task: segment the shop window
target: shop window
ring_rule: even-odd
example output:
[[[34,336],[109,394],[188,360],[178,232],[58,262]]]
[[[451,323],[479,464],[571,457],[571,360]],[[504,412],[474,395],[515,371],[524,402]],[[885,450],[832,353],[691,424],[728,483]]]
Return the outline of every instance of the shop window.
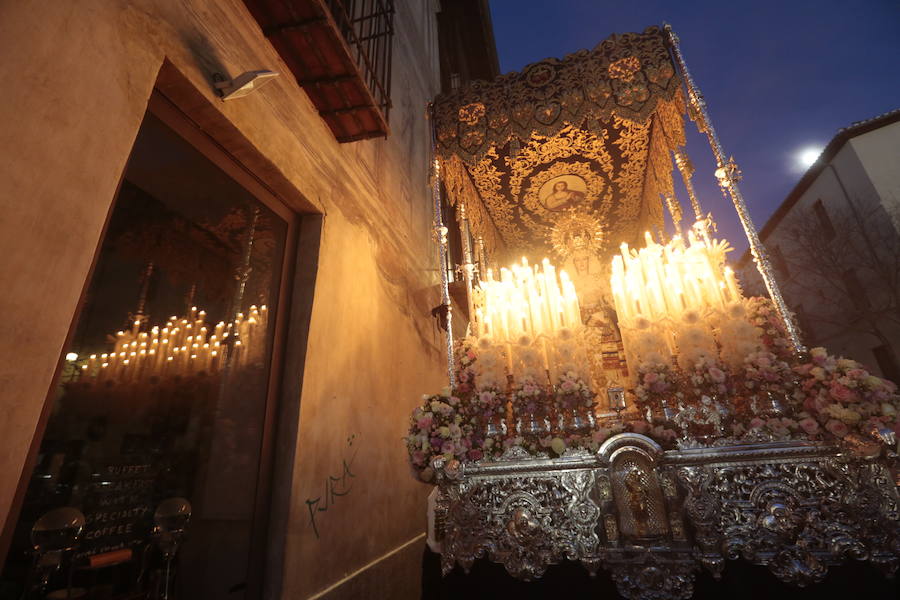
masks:
[[[291,218],[285,208],[251,193],[204,153],[200,152],[159,118],[149,113],[139,131],[70,341],[59,382],[3,572],[0,589],[16,590],[11,597],[71,597],[109,598],[156,597],[167,586],[172,597],[214,599],[244,598],[262,463],[277,308]],[[83,514],[83,533],[60,557],[59,567],[47,570],[48,586],[36,595],[29,595],[39,584],[44,556],[34,557],[34,532],[48,523],[40,517],[65,506],[69,515]]]

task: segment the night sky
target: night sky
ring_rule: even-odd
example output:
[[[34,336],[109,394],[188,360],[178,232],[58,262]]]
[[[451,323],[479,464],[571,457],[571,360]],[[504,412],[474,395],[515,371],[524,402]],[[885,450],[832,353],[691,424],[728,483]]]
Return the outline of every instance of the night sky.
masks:
[[[760,228],[804,173],[794,156],[808,146],[824,147],[838,129],[900,107],[900,2],[887,0],[802,2],[798,1],[696,1],[489,0],[502,72],[517,71],[529,63],[592,47],[613,33],[641,31],[648,26],[668,22],[679,36],[687,65],[706,99],[712,119],[726,152],[734,156],[745,177],[740,185],[756,226]],[[737,251],[730,256],[735,261],[747,245],[731,203],[726,204],[713,179],[713,159],[709,148],[692,123],[688,125],[689,153],[697,168],[694,180],[702,206],[715,214],[720,236],[729,239]],[[679,194],[687,216],[690,211],[686,196]]]

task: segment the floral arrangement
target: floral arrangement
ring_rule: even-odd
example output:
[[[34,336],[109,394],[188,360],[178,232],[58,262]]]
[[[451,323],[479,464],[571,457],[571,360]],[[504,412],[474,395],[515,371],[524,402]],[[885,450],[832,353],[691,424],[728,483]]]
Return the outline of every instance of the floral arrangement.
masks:
[[[435,458],[442,457],[448,461],[454,459],[463,460],[467,458],[477,461],[477,449],[473,455],[471,445],[471,424],[465,423],[462,416],[458,411],[459,401],[456,397],[444,395],[425,395],[421,405],[415,408],[411,416],[409,434],[405,439],[412,467],[421,481],[430,482],[434,476],[432,462]]]
[[[464,338],[458,345],[455,354],[457,358],[456,367],[456,387],[454,391],[457,396],[461,396],[472,393],[475,388],[476,372],[474,364],[477,358],[475,350],[476,345],[473,339],[469,338]]]
[[[545,407],[542,400],[546,393],[543,387],[538,384],[531,378],[527,378],[522,382],[521,386],[517,388],[513,394],[513,406],[516,412],[522,412],[536,414],[542,413]]]
[[[839,358],[830,355],[821,347],[810,350],[810,360],[796,367],[795,371],[800,377],[800,385],[793,396],[802,406],[801,426],[809,435],[816,436],[822,429],[841,439],[852,432],[869,434],[874,427],[880,429],[886,428],[900,435],[900,398],[894,383],[870,374],[861,364],[851,359]]]
[[[470,360],[470,367],[473,371],[477,387],[484,389],[505,389],[507,384],[506,363],[503,347],[487,338],[480,338],[476,344],[470,344],[469,349],[475,358],[465,360]]]
[[[709,357],[713,357],[717,355],[716,343],[711,332],[704,324],[700,312],[696,310],[687,310],[682,314],[680,326],[676,330],[675,338],[678,349],[678,362],[682,369],[688,369],[695,363]]]
[[[716,334],[721,361],[732,369],[741,370],[745,356],[765,348],[761,338],[762,330],[752,322],[746,301],[731,302],[719,316]]]
[[[675,430],[661,425],[654,426],[643,420],[629,421],[624,425],[625,430],[648,436],[665,448],[670,448],[674,447],[678,434]]]
[[[637,402],[642,412],[649,408],[653,409],[660,405],[662,401],[679,399],[682,393],[678,391],[678,376],[670,366],[664,363],[647,361],[640,364],[637,370],[637,384],[634,389]]]
[[[505,416],[506,412],[505,403],[505,395],[498,390],[491,388],[478,390],[472,397],[470,403],[472,414],[486,421],[496,416]]]
[[[555,395],[556,405],[559,410],[565,410],[569,411],[580,408],[593,408],[594,402],[594,393],[590,387],[578,373],[574,371],[566,371],[560,375],[559,379],[555,387]]]
[[[521,447],[532,455],[558,457],[575,448],[595,452],[610,436],[627,430],[645,435],[667,448],[694,444],[699,440],[727,436],[733,441],[750,442],[803,439],[832,441],[847,438],[848,445],[858,448],[861,438],[885,442],[900,437],[900,398],[895,384],[871,374],[859,362],[830,355],[824,348],[813,348],[807,360],[798,365],[771,300],[753,297],[704,318],[714,325],[713,335],[701,331],[694,315],[683,316],[677,365],[667,360],[663,340],[651,325],[638,323],[631,359],[637,362],[633,392],[642,414],[655,413],[666,403],[675,412],[664,425],[638,418],[627,422],[593,419],[594,399],[583,350],[574,334],[566,331],[552,339],[519,338],[511,349],[487,339],[468,339],[457,345],[456,390],[424,397],[411,416],[409,434],[405,439],[415,477],[426,482],[434,480],[433,462],[437,457],[449,462],[497,459],[509,447]],[[510,399],[520,422],[513,431],[506,432],[508,371],[512,364],[515,386]],[[551,391],[545,386],[547,352],[553,359],[555,383]],[[551,427],[548,418],[552,409],[560,418]]]
[[[468,403],[468,409],[469,421],[472,427],[471,446],[475,454],[474,461],[486,456],[497,457],[502,451],[501,438],[506,432],[505,420],[506,416],[506,398],[505,394],[495,389],[482,389],[473,394]]]
[[[744,359],[741,380],[744,389],[751,394],[761,391],[766,391],[778,394],[789,394],[793,388],[794,375],[788,363],[780,359],[774,354],[766,350],[749,353]]]
[[[684,374],[686,386],[691,396],[698,399],[704,396],[723,396],[729,392],[729,383],[726,367],[716,359],[706,356],[702,356],[685,370]]]
[[[750,298],[746,301],[747,319],[756,328],[760,335],[760,340],[765,348],[781,360],[790,361],[793,354],[784,324],[778,314],[772,301],[768,298],[756,296]]]

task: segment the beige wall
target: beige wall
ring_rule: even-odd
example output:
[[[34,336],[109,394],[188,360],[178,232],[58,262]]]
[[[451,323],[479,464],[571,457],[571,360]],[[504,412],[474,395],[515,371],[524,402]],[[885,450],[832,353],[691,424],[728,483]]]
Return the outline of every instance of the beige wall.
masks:
[[[425,489],[409,478],[402,441],[406,416],[420,394],[443,386],[441,346],[427,311],[438,302],[429,224],[427,173],[428,132],[423,118],[425,105],[436,89],[432,3],[399,0],[395,24],[392,135],[388,139],[338,145],[239,0],[92,0],[45,2],[0,2],[0,78],[7,83],[0,109],[0,147],[6,148],[0,170],[0,300],[0,516],[6,520],[9,510],[54,372],[117,185],[163,60],[168,59],[241,133],[309,203],[295,202],[296,210],[312,209],[325,215],[301,398],[300,419],[288,520],[283,598],[307,598],[422,533]],[[217,70],[232,76],[258,67],[280,71],[284,75],[251,96],[225,104],[211,92],[210,75]],[[317,517],[320,537],[314,536],[305,499],[320,496],[325,477],[338,474],[355,448],[353,491]],[[356,446],[349,450],[346,437],[356,434]]]
[[[896,122],[853,138],[849,143],[853,147],[880,199],[885,208],[892,218],[895,227],[900,233],[900,122]]]
[[[898,159],[890,151],[900,140],[900,126],[893,124],[853,138],[843,145],[763,241],[769,249],[777,245],[789,261],[794,247],[791,230],[795,221],[801,219],[816,223],[813,205],[820,199],[832,218],[835,228],[841,228],[840,215],[846,215],[852,208],[869,220],[884,219],[891,213],[891,195],[892,175],[885,166]],[[813,340],[815,344],[825,346],[831,353],[857,360],[876,373],[881,374],[872,349],[882,343],[875,335],[867,332],[865,325],[842,314],[832,314],[830,322],[810,321],[811,331],[801,332],[806,342]],[[814,310],[823,300],[810,289],[820,290],[824,293],[833,293],[831,286],[809,273],[804,273],[789,264],[788,277],[775,269],[776,278],[790,308],[802,304],[806,311]],[[763,294],[764,288],[761,277],[751,261],[740,272],[741,282],[750,293]],[[884,283],[873,279],[870,273],[861,268],[857,274],[871,299],[884,290]],[[886,319],[878,326],[889,340],[900,340],[900,330],[895,323]],[[880,185],[873,178],[879,176]]]

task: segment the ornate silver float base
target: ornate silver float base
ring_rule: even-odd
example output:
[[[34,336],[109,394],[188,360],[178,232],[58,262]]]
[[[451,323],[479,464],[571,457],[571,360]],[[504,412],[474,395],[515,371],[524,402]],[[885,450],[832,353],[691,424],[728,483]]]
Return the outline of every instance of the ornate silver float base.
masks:
[[[900,561],[900,499],[886,459],[865,459],[846,454],[834,447],[798,441],[665,451],[646,436],[626,432],[608,439],[595,455],[581,450],[554,459],[532,457],[513,447],[498,461],[461,465],[436,463],[440,495],[436,510],[436,537],[442,544],[442,569],[446,575],[458,562],[467,571],[480,556],[503,564],[512,576],[527,580],[541,577],[548,566],[566,559],[580,562],[593,574],[601,567],[609,571],[622,595],[633,600],[687,599],[692,596],[695,571],[704,567],[718,577],[728,559],[742,558],[767,567],[781,580],[801,586],[824,579],[828,567],[849,558],[869,561],[891,576]]]

